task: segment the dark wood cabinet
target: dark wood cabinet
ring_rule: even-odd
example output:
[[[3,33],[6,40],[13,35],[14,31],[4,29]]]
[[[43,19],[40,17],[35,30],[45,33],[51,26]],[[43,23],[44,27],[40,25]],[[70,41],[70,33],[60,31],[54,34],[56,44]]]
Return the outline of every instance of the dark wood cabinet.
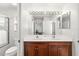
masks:
[[[52,56],[71,56],[72,54],[72,43],[70,42],[53,42],[49,43],[49,55]]]
[[[38,45],[38,56],[48,56],[48,45],[46,44],[41,44],[43,45]]]
[[[71,56],[72,54],[72,42],[24,42],[24,56]]]
[[[27,56],[25,55],[30,56],[48,56],[48,44],[43,42],[42,43],[38,42],[26,42],[28,43],[24,42],[24,55]]]
[[[58,52],[57,51],[57,47],[55,46],[49,46],[49,56],[57,56]]]
[[[36,45],[29,44],[25,43],[24,46],[24,55],[30,56],[34,56],[35,54]]]

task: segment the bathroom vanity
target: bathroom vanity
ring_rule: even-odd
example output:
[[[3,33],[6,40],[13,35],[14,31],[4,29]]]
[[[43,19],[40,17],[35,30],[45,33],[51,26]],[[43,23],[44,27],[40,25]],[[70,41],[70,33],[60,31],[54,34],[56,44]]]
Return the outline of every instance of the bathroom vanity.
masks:
[[[41,42],[37,42],[33,41],[35,42],[29,41],[27,42],[26,40],[24,43],[24,56],[71,56],[72,54],[72,42],[63,42],[65,41],[61,42],[63,41],[57,42],[59,41],[55,42],[57,41],[51,41],[53,42],[49,41],[50,42],[46,41],[48,42],[43,41]]]
[[[66,37],[61,35],[55,36],[57,38],[52,38],[52,36],[48,35],[50,36],[43,35],[39,35],[38,38],[34,39],[36,36],[28,36],[25,38],[24,39],[24,43],[23,41],[24,47],[24,51],[23,49],[24,53],[24,56],[72,56],[72,39]],[[26,40],[26,38],[27,38],[27,39]]]
[[[25,25],[23,22],[24,27],[22,27],[23,31],[22,29],[23,33],[25,33],[25,38],[23,35],[24,39],[24,43],[23,41],[24,45],[24,55],[27,56],[71,56],[72,54],[72,40],[69,39],[71,38],[66,38],[69,36],[66,34],[70,32],[67,32],[66,30],[70,30],[70,16],[71,12],[69,11],[63,12],[65,11],[31,11],[27,13],[30,15],[28,16],[31,16],[29,20],[27,19]],[[67,33],[63,34],[63,31],[64,29]],[[29,17],[25,15],[26,17],[27,18]]]

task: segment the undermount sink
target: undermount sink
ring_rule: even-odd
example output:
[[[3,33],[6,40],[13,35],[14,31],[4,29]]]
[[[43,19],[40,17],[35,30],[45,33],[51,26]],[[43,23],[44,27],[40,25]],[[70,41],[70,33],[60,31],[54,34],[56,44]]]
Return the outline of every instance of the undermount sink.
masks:
[[[72,39],[64,35],[55,35],[55,37],[52,35],[33,35],[31,36],[26,36],[28,37],[24,38],[24,41],[72,41]]]
[[[41,39],[46,40],[50,39],[49,40],[55,39],[52,37],[54,36],[49,35],[51,36],[45,35],[36,35],[34,39],[37,40],[43,40]]]

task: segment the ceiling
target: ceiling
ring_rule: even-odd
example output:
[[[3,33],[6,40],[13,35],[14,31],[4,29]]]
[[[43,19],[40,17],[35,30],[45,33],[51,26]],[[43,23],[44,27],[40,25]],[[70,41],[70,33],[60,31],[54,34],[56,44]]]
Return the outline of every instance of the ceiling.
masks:
[[[3,9],[7,9],[7,8],[11,9],[15,10],[13,9],[17,9],[17,5],[13,5],[12,3],[0,3],[0,10],[1,8]]]
[[[12,3],[0,3],[0,14],[7,15],[11,15],[17,12],[17,5],[13,5]]]
[[[23,3],[22,5],[23,9],[26,9],[24,10],[32,8],[32,9],[36,8],[34,9],[45,9],[43,10],[47,9],[49,10],[50,9],[56,10],[57,9],[62,9],[62,7],[66,4],[64,3],[26,3],[28,4]]]

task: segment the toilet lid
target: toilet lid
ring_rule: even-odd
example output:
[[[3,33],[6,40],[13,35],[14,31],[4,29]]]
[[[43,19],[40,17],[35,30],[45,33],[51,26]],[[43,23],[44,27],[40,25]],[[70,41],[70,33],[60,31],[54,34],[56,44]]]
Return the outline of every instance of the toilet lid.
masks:
[[[17,47],[15,46],[10,48],[6,51],[6,53],[10,53],[13,52],[17,50]]]

